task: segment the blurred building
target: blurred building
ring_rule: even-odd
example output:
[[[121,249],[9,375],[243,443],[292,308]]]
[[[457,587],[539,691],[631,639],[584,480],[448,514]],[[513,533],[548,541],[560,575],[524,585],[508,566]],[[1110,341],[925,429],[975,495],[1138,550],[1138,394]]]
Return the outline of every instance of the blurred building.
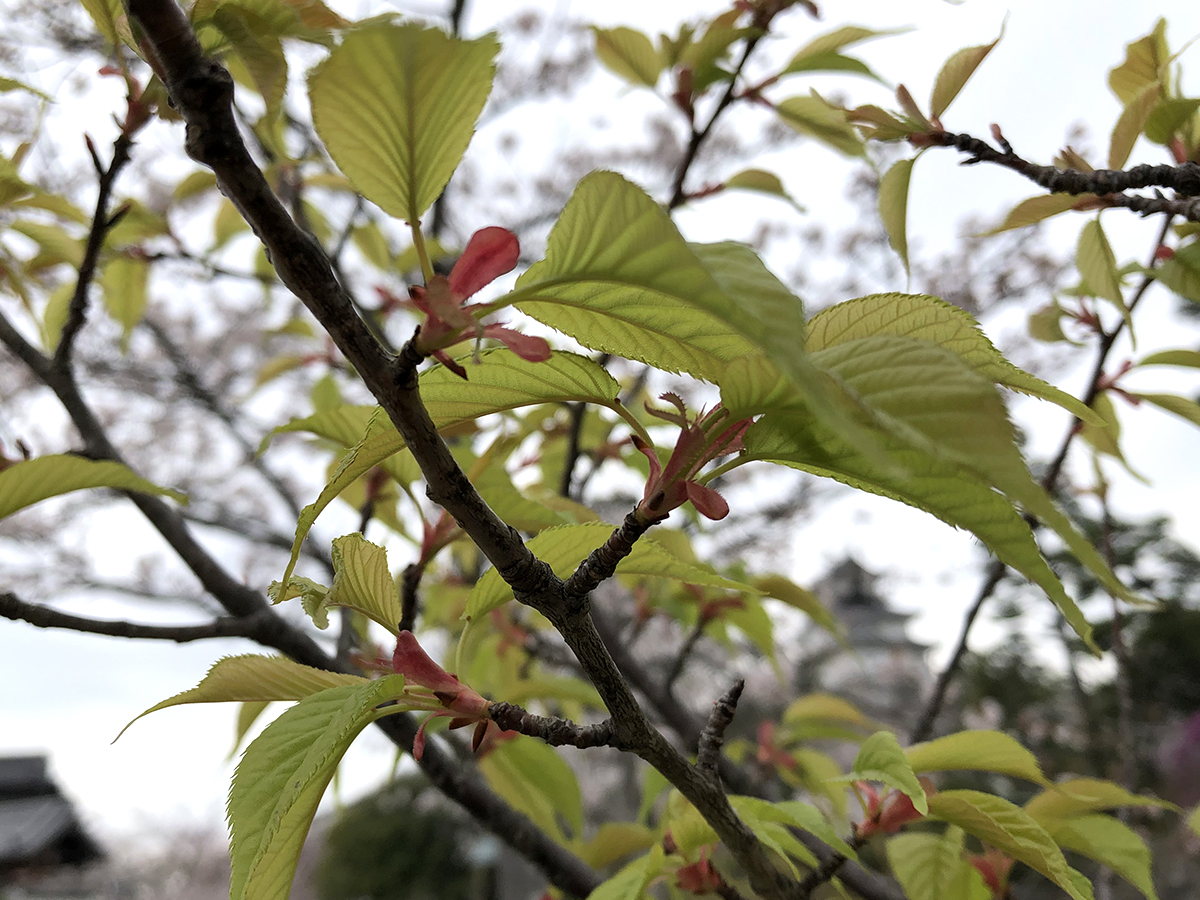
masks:
[[[906,731],[916,718],[934,680],[925,658],[928,646],[912,640],[905,631],[910,616],[891,609],[875,587],[878,577],[865,569],[850,557],[832,569],[814,588],[820,600],[844,628],[845,645],[823,630],[810,626],[801,637],[797,679],[798,694],[822,691],[835,694],[855,704],[870,718]]]
[[[48,776],[46,757],[33,755],[0,758],[0,891],[7,900],[29,897],[46,898],[67,898],[81,895],[72,885],[80,871],[89,864],[104,859],[103,851],[81,824],[72,805]]]

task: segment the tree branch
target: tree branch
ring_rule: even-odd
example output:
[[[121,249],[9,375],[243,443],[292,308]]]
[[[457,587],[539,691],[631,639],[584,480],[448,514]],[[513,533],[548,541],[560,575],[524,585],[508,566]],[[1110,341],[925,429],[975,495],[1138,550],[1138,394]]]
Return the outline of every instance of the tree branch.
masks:
[[[1174,199],[1126,195],[1125,191],[1154,187],[1172,189],[1183,198],[1200,198],[1200,165],[1190,162],[1178,166],[1158,165],[1139,165],[1127,170],[1100,169],[1089,172],[1033,164],[1016,154],[1005,141],[1003,150],[997,150],[985,141],[967,134],[933,131],[912,136],[915,145],[951,147],[972,155],[962,163],[968,165],[986,162],[1009,168],[1051,192],[1074,194],[1097,194],[1102,205],[1129,208],[1144,216],[1162,213],[1179,216],[1191,221],[1200,221],[1200,199]]]
[[[119,620],[102,620],[68,614],[54,609],[24,601],[11,592],[0,592],[0,617],[26,622],[39,628],[61,628],[87,633],[135,639],[170,640],[180,643],[212,638],[235,637],[253,638],[258,625],[267,621],[268,615],[256,614],[246,617],[222,617],[203,625],[151,625]]]
[[[733,720],[738,702],[745,686],[745,679],[738,679],[731,687],[714,702],[711,714],[698,742],[697,767],[715,777],[717,772],[717,765],[720,751],[724,741],[724,733]]]
[[[91,226],[72,297],[54,356],[54,364],[65,371],[69,366],[75,340],[86,319],[88,293],[94,277],[98,260],[106,236],[122,215],[110,216],[108,210],[113,186],[119,173],[129,161],[133,138],[123,130],[114,142],[112,159],[106,169],[100,162],[90,138],[85,138],[99,177],[99,189]]]
[[[582,749],[601,746],[622,748],[615,741],[614,727],[611,718],[592,725],[580,725],[563,718],[542,716],[531,713],[517,705],[506,702],[492,703],[488,715],[503,729],[538,738],[553,746],[572,746]]]

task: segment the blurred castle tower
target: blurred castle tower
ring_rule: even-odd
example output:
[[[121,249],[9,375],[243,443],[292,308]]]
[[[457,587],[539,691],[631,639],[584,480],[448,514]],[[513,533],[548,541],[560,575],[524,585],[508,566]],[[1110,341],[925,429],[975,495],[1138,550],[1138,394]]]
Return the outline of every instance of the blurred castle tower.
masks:
[[[925,658],[928,647],[909,638],[905,627],[910,616],[891,609],[874,587],[878,578],[849,557],[831,570],[814,588],[819,598],[845,629],[846,647],[824,631],[810,626],[802,636],[800,658],[797,670],[797,687],[800,694],[818,691],[836,694],[857,705],[869,717],[903,731],[914,722],[934,680]]]

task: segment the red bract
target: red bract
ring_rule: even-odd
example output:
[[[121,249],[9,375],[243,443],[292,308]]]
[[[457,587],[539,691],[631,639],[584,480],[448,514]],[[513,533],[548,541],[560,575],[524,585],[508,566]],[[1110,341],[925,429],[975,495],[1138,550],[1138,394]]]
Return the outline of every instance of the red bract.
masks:
[[[994,848],[990,848],[983,854],[972,855],[968,856],[968,862],[979,871],[986,885],[997,900],[1006,896],[1008,891],[1008,879],[1014,860],[1002,852]]]
[[[672,404],[678,413],[646,407],[650,414],[680,426],[681,431],[675,447],[664,468],[654,450],[635,434],[632,439],[635,447],[648,457],[650,474],[638,512],[651,521],[663,520],[672,511],[690,500],[697,511],[711,519],[720,520],[729,513],[728,504],[716,491],[698,483],[695,479],[706,464],[716,458],[740,449],[742,436],[751,423],[751,419],[743,419],[726,426],[728,414],[719,404],[706,414],[702,412],[690,421],[683,402],[676,394],[666,393],[659,398]]]
[[[417,338],[417,347],[422,353],[433,356],[465,379],[466,371],[446,355],[444,349],[470,337],[497,339],[520,357],[529,361],[544,361],[552,355],[549,344],[542,338],[528,336],[499,325],[481,325],[473,313],[479,305],[467,305],[466,301],[483,287],[515,267],[520,256],[517,236],[504,228],[493,226],[475,232],[448,277],[435,274],[424,287],[410,287],[411,300],[427,317]]]
[[[725,884],[724,880],[708,858],[708,849],[706,848],[700,852],[700,859],[696,862],[679,868],[676,872],[676,885],[681,889],[696,894],[714,893]]]
[[[856,786],[867,799],[867,818],[856,827],[857,834],[861,839],[877,833],[895,833],[905,824],[924,817],[924,814],[916,810],[910,797],[901,791],[893,790],[881,798],[874,786],[866,782],[856,782]],[[935,793],[936,789],[929,779],[922,777],[919,781],[927,794]]]
[[[425,728],[430,719],[443,716],[453,716],[449,728],[454,729],[476,722],[473,746],[476,750],[488,730],[490,702],[435,663],[422,648],[409,630],[399,633],[391,667],[394,671],[405,676],[406,686],[412,684],[428,689],[432,694],[432,698],[446,710],[438,711],[421,725],[414,741],[413,756],[418,760],[422,757],[425,743]],[[420,699],[409,693],[408,700]]]

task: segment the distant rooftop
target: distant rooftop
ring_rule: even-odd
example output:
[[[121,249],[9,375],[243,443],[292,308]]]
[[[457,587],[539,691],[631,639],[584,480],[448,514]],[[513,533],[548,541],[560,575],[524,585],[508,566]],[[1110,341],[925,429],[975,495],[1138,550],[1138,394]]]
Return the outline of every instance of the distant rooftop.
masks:
[[[48,775],[46,757],[38,755],[0,758],[0,885],[30,870],[42,871],[66,864],[78,865],[102,858],[103,850],[85,831],[71,805]]]

